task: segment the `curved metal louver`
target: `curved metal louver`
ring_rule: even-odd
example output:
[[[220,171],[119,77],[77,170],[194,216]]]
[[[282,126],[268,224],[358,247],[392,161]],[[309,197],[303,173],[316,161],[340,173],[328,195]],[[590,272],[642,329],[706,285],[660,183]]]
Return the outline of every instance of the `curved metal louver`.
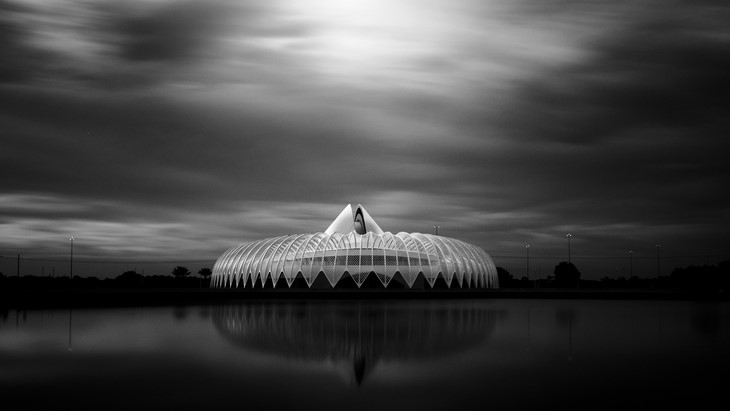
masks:
[[[275,286],[282,275],[289,287],[299,274],[310,287],[321,272],[333,288],[347,272],[360,287],[369,275],[375,274],[380,282],[386,287],[399,272],[408,287],[412,287],[420,273],[432,287],[440,275],[449,287],[462,286],[485,288],[498,288],[496,268],[490,256],[482,249],[456,239],[428,234],[400,232],[396,234],[389,232],[358,234],[354,231],[344,234],[339,232],[300,234],[265,239],[236,246],[225,252],[214,265],[211,286],[219,288],[238,287],[242,285],[263,283],[270,279]]]

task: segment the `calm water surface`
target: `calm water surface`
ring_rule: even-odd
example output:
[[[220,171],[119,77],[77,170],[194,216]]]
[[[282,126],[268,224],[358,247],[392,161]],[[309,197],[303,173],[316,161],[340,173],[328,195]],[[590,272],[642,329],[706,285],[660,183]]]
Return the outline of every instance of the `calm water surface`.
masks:
[[[262,302],[209,306],[0,312],[0,408],[5,409],[334,409],[513,409],[536,408],[585,409],[728,409],[727,389],[730,375],[730,303],[549,300],[458,301],[372,301]]]

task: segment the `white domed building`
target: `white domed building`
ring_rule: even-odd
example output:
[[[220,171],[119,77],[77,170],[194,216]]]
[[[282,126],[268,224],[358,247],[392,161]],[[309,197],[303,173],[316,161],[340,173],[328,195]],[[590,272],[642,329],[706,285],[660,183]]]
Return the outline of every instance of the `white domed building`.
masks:
[[[413,288],[417,284],[427,284],[430,288],[441,278],[449,288],[498,288],[497,270],[491,258],[483,249],[456,239],[430,234],[400,232],[396,234],[384,232],[360,204],[355,209],[348,204],[340,214],[324,232],[281,236],[241,244],[230,249],[220,256],[214,265],[211,288],[231,288],[262,287],[267,284],[274,287],[291,287],[295,280],[308,286],[327,284],[333,288],[347,282],[362,288],[369,276],[375,276],[382,286],[390,288],[395,286]]]

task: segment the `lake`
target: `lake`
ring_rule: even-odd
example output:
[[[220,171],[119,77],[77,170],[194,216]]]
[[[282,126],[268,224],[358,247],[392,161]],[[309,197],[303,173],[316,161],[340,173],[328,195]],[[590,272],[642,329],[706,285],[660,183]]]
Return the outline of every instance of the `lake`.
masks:
[[[0,311],[0,392],[3,410],[50,409],[225,409],[398,410],[559,408],[564,409],[728,409],[726,390],[730,379],[730,302],[483,299],[479,300],[258,301],[221,305],[97,309]]]

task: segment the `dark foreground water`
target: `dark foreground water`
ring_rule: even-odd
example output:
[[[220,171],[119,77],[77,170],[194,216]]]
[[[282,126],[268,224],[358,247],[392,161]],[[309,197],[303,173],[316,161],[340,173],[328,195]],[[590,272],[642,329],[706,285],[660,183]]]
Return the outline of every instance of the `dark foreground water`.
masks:
[[[463,301],[375,301],[257,302],[238,305],[2,312],[0,319],[0,409],[131,409],[298,409],[327,410],[376,409],[421,410],[444,409],[728,409],[730,369],[730,303],[652,301],[511,300]]]

